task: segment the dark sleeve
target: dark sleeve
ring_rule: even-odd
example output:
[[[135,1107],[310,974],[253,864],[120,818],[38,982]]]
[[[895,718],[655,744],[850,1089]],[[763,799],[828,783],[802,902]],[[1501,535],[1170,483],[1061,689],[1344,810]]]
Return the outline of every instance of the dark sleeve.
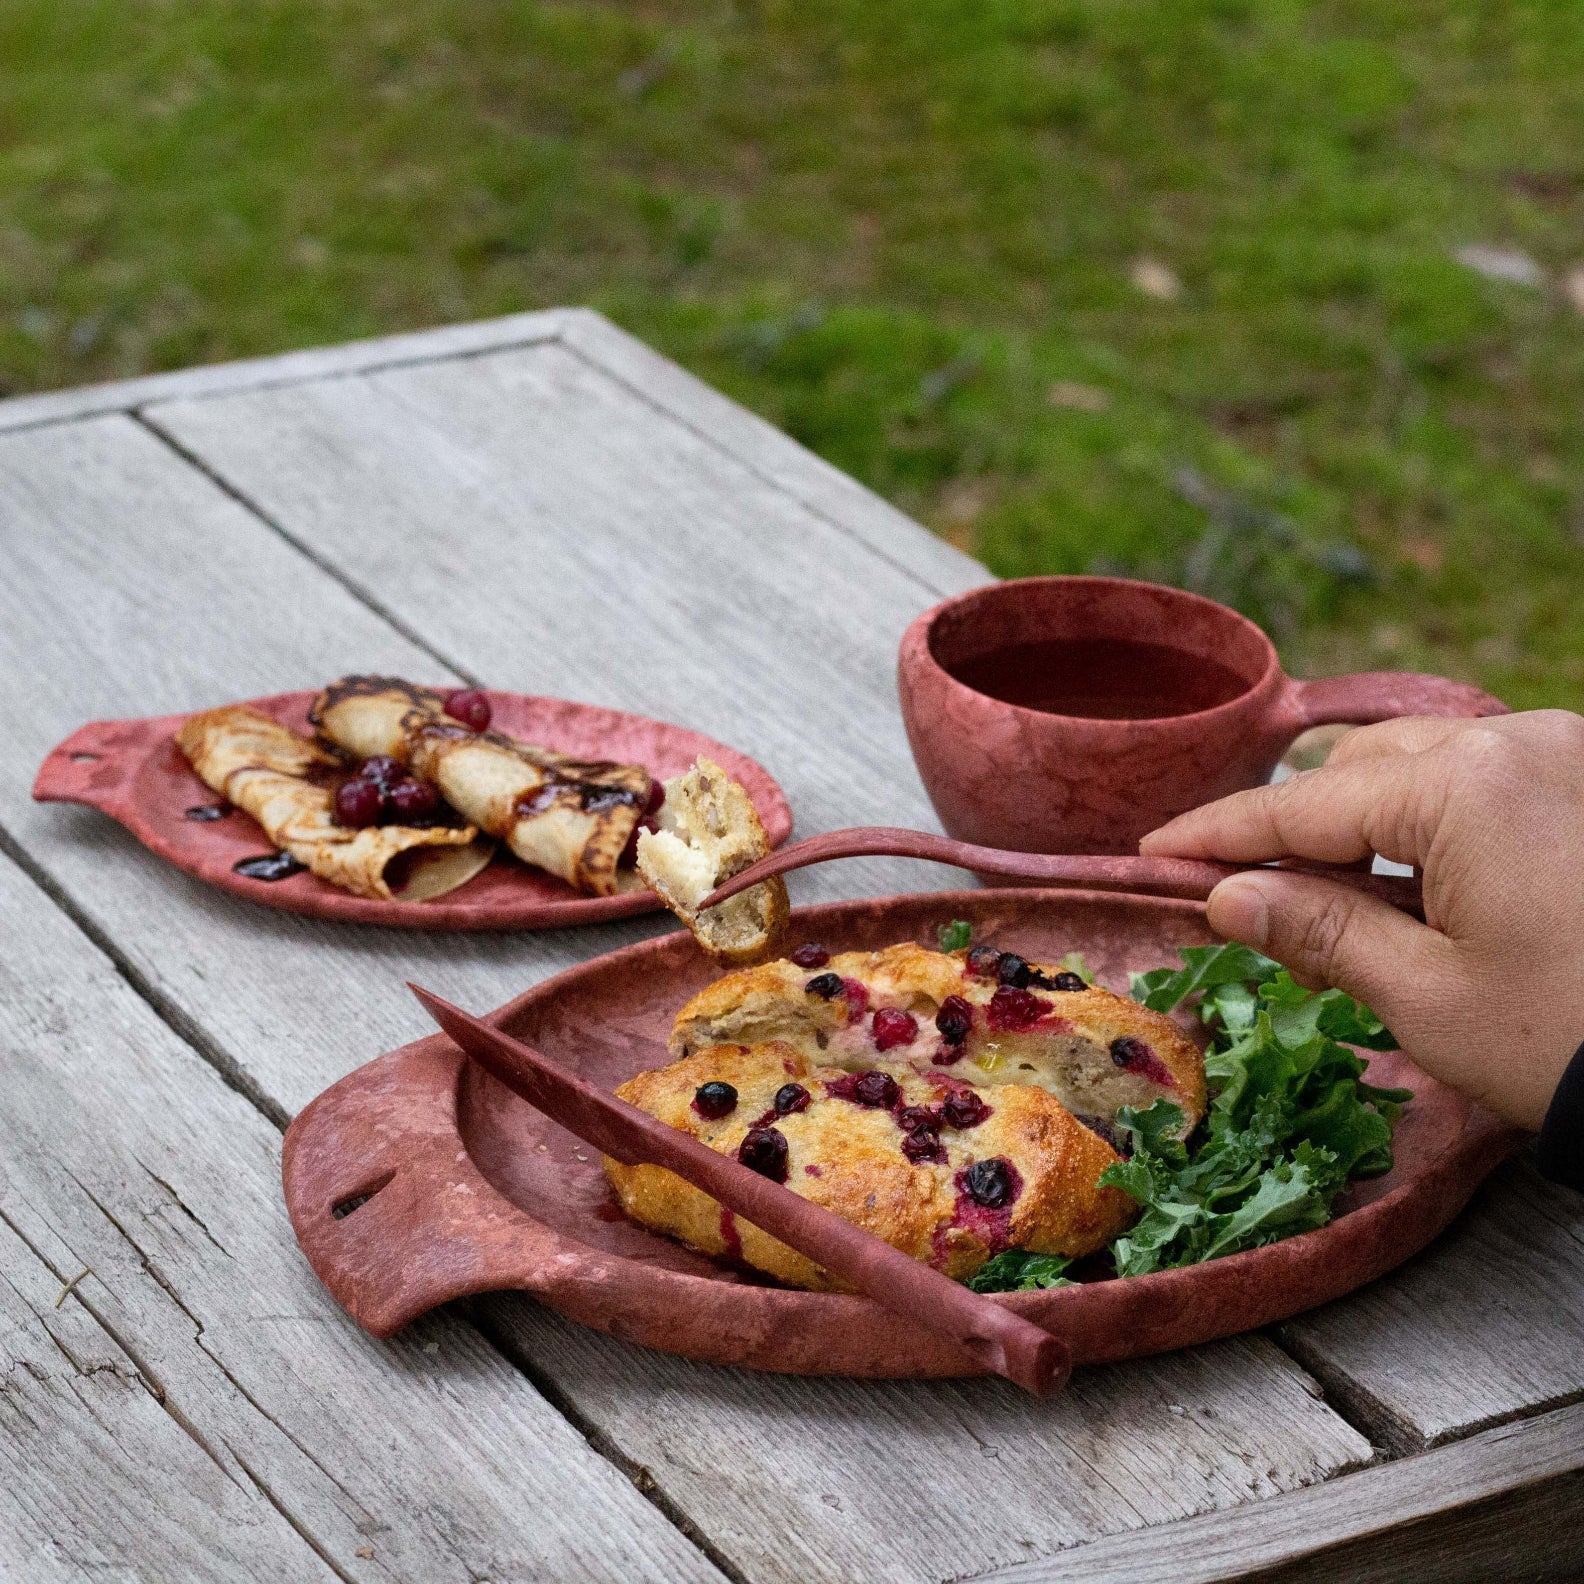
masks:
[[[1565,1071],[1553,1097],[1542,1125],[1537,1148],[1537,1164],[1543,1176],[1584,1193],[1584,1047],[1580,1047]]]

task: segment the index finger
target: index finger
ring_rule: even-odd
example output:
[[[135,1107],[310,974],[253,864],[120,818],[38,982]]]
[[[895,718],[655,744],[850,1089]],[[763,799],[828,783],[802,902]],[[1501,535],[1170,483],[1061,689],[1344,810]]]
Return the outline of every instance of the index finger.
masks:
[[[1397,718],[1356,728],[1346,733],[1336,744],[1324,763],[1329,766],[1362,762],[1369,759],[1423,752],[1436,747],[1473,726],[1490,727],[1493,721],[1438,717],[1395,717]]]
[[[1139,850],[1147,855],[1208,858],[1231,862],[1264,862],[1289,856],[1338,864],[1354,863],[1376,854],[1404,864],[1423,865],[1419,843],[1427,845],[1439,806],[1442,777],[1418,755],[1399,755],[1316,769],[1275,784],[1240,792],[1185,813],[1142,839]]]

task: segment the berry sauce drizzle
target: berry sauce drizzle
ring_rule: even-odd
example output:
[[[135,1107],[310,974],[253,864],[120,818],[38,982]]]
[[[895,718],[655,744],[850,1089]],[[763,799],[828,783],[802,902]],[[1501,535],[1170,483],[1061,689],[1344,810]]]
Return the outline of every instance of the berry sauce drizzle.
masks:
[[[269,882],[284,880],[304,871],[306,866],[285,851],[242,859],[233,865],[233,871],[247,878]]]

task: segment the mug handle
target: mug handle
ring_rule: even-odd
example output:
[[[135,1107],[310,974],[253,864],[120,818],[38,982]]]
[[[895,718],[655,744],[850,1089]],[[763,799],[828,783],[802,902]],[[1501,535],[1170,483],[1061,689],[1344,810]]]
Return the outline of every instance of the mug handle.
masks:
[[[1404,716],[1429,716],[1455,718],[1477,718],[1510,713],[1509,708],[1498,698],[1472,685],[1428,674],[1384,671],[1353,674],[1311,681],[1290,680],[1288,693],[1302,729],[1328,724],[1369,724]]]

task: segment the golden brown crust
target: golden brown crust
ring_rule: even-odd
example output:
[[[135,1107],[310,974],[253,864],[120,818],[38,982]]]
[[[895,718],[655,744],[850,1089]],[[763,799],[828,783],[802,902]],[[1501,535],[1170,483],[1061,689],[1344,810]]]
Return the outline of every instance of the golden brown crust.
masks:
[[[253,817],[273,842],[320,877],[357,895],[387,901],[400,896],[429,901],[464,884],[488,864],[492,851],[473,828],[375,826],[353,831],[334,822],[332,791],[306,777],[336,767],[340,762],[315,743],[247,706],[227,706],[190,717],[177,732],[177,743],[205,784]],[[400,871],[402,879],[394,890],[390,879]]]
[[[811,1058],[852,1068],[872,1065],[877,1056],[871,1037],[874,1010],[893,1006],[914,1013],[920,1028],[916,1043],[890,1051],[891,1057],[929,1068],[945,1055],[952,1070],[981,1084],[1035,1084],[1047,1089],[1084,1120],[1108,1128],[1121,1105],[1145,1106],[1164,1097],[1183,1108],[1185,1133],[1197,1123],[1205,1110],[1206,1092],[1201,1050],[1173,1020],[1099,986],[1072,992],[1033,987],[1026,992],[1041,1015],[1030,1027],[997,1026],[991,1011],[998,981],[967,972],[965,952],[945,954],[908,942],[875,951],[837,954],[817,969],[803,969],[784,959],[725,976],[703,990],[679,1011],[669,1045],[675,1056],[721,1041],[787,1040]],[[972,1028],[961,1053],[952,1060],[934,1027],[935,1014],[947,996],[959,996],[973,1008]],[[804,987],[827,973],[862,986],[862,997],[813,995]],[[1121,1065],[1112,1048],[1124,1037],[1141,1043],[1142,1051],[1121,1047]],[[1036,973],[1054,979],[1056,965],[1029,964]]]
[[[906,1134],[894,1108],[868,1107],[842,1096],[852,1077],[842,1069],[818,1065],[790,1044],[773,1041],[751,1047],[732,1045],[703,1049],[663,1069],[639,1074],[618,1089],[619,1096],[725,1153],[735,1153],[750,1126],[768,1120],[788,1141],[788,1188],[876,1234],[912,1257],[964,1280],[1004,1246],[1080,1256],[1103,1247],[1132,1221],[1138,1208],[1125,1193],[1096,1185],[1099,1175],[1119,1156],[1040,1088],[974,1089],[988,1112],[974,1127],[940,1126],[942,1161],[912,1161],[900,1148]],[[841,1290],[841,1284],[807,1258],[726,1212],[711,1198],[661,1167],[631,1167],[606,1159],[606,1171],[629,1216],[711,1255],[731,1254],[791,1285],[816,1290]],[[993,1158],[1010,1163],[1019,1185],[1014,1200],[1001,1212],[977,1206],[963,1185],[967,1167]],[[942,1074],[925,1075],[892,1066],[903,1104],[939,1109],[948,1092],[969,1093],[971,1087]],[[713,1081],[730,1083],[739,1093],[735,1110],[717,1121],[703,1118],[692,1103],[699,1085]],[[812,1095],[806,1110],[768,1119],[777,1090],[789,1082],[801,1083]]]
[[[502,840],[522,859],[593,895],[614,895],[621,887],[618,863],[648,801],[652,779],[643,767],[579,759],[493,731],[475,732],[446,714],[444,695],[394,677],[356,676],[339,679],[317,697],[309,716],[324,738],[358,759],[388,754],[437,787],[444,799],[482,830]]]

